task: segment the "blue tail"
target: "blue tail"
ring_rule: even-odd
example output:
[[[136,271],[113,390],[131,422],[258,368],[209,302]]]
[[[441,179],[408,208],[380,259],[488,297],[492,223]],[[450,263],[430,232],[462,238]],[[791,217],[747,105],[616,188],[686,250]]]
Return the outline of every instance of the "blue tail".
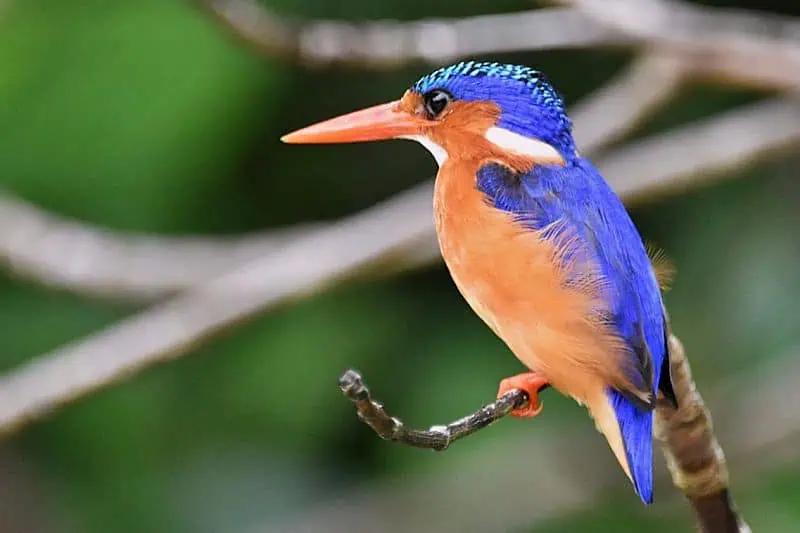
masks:
[[[615,413],[619,424],[626,455],[635,490],[645,504],[651,504],[653,500],[653,411],[645,411],[638,408],[616,390],[608,390],[611,405]]]

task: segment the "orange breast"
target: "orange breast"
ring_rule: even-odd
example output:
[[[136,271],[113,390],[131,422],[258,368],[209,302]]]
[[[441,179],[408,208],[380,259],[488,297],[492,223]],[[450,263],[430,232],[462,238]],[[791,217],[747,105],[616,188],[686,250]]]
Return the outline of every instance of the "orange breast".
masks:
[[[603,321],[598,311],[597,288],[602,281],[598,278],[575,288],[567,288],[565,270],[558,259],[559,251],[552,242],[515,222],[512,216],[491,206],[474,184],[478,165],[448,160],[440,170],[435,188],[434,209],[438,237],[445,262],[459,290],[473,309],[509,347],[526,366],[545,375],[554,387],[583,403],[600,393],[606,385],[621,386],[629,383],[622,371],[623,344]],[[582,265],[570,265],[572,273]],[[586,265],[586,271],[591,273],[591,265]]]

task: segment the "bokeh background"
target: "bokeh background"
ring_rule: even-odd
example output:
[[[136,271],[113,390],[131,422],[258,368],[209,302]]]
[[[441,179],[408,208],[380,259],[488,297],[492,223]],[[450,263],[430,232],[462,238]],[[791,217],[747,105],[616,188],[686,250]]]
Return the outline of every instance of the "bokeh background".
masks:
[[[499,379],[520,371],[519,363],[463,303],[441,263],[393,275],[358,278],[262,312],[182,351],[182,357],[146,369],[8,434],[0,445],[0,531],[11,533],[410,531],[559,532],[690,531],[691,511],[664,475],[659,479],[656,506],[643,509],[581,407],[555,393],[546,393],[544,414],[534,421],[506,420],[439,455],[383,442],[362,425],[336,387],[337,374],[351,365],[363,372],[376,396],[409,424],[422,427],[451,420],[492,399]],[[0,181],[7,202],[24,201],[51,215],[119,234],[146,236],[194,236],[224,240],[299,224],[332,222],[430,179],[435,169],[428,153],[411,143],[294,148],[279,144],[280,134],[320,119],[399,96],[411,82],[434,66],[417,62],[379,69],[309,64],[247,46],[197,3],[177,0],[0,0]],[[667,300],[675,332],[682,338],[729,457],[736,500],[755,532],[787,532],[800,530],[797,395],[770,395],[770,390],[794,390],[800,353],[798,150],[780,150],[671,192],[638,199],[630,208],[643,234],[664,249],[679,271]],[[6,245],[0,291],[0,365],[8,372],[55,348],[102,330],[164,298],[132,298],[57,287],[14,265],[13,252]],[[355,20],[455,17],[530,9],[525,1],[273,0],[268,7],[287,15]],[[572,106],[632,62],[634,48],[593,48],[495,54],[486,57],[538,66],[547,73]],[[630,134],[629,140],[699,121],[776,94],[721,81],[697,80]],[[83,256],[80,248],[55,248],[47,229],[14,246],[45,251],[69,268]],[[795,0],[712,2],[790,16],[800,14]],[[14,218],[5,211],[3,233],[14,231]]]

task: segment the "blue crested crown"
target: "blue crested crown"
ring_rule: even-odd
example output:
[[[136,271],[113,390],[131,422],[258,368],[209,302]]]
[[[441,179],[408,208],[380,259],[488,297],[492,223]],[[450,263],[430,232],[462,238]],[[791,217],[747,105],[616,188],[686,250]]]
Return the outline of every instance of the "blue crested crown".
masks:
[[[526,66],[489,62],[465,61],[441,68],[421,78],[412,85],[411,90],[422,95],[434,89],[447,90],[456,100],[471,101],[489,101],[498,105],[502,111],[497,125],[520,134],[547,142],[567,157],[574,155],[575,149],[571,133],[572,125],[561,97],[542,72]]]

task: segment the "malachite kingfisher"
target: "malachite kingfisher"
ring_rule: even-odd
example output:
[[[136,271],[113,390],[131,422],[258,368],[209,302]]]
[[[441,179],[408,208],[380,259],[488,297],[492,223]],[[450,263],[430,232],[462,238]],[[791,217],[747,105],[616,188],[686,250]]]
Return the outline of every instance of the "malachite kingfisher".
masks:
[[[652,257],[621,201],[591,162],[578,153],[563,100],[543,74],[529,67],[489,62],[465,61],[433,71],[415,82],[399,100],[343,115],[283,136],[285,143],[337,143],[400,139],[416,140],[431,152],[439,166],[434,189],[434,219],[442,256],[455,284],[470,306],[530,371],[501,380],[498,396],[517,388],[529,394],[528,406],[511,414],[531,418],[541,412],[537,393],[549,385],[586,406],[643,503],[653,501],[653,420],[657,394],[677,406],[669,369],[667,323],[657,257]]]

